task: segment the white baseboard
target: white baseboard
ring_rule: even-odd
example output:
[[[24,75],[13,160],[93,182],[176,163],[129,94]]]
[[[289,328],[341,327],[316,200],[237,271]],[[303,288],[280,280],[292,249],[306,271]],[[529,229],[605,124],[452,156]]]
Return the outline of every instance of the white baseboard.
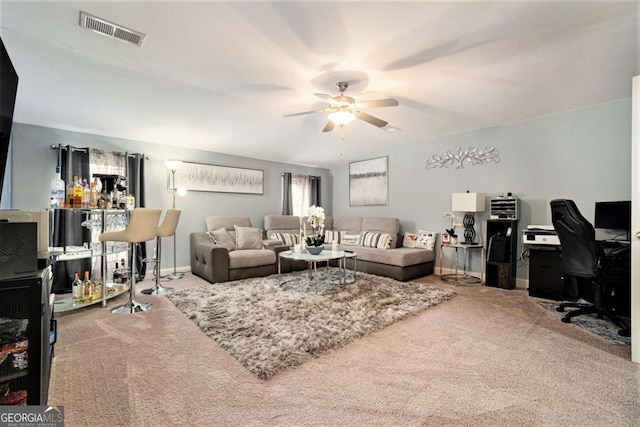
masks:
[[[172,266],[171,268],[162,268],[161,271],[161,276],[165,276],[173,273],[174,270]],[[190,272],[190,267],[186,266],[182,266],[184,267],[176,267],[176,272],[185,273]]]
[[[516,277],[516,289],[528,289],[528,278],[522,278]],[[443,274],[454,274],[456,269],[436,267],[434,269],[434,274],[442,275]],[[482,272],[469,271],[468,274],[480,277]],[[461,270],[459,268],[458,273],[461,273]]]

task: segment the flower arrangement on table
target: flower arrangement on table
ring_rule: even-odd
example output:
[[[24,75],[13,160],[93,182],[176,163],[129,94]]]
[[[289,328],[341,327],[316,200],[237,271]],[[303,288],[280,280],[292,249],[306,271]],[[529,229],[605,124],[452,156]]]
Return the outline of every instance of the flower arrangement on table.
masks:
[[[305,226],[305,242],[307,246],[314,247],[318,247],[323,245],[325,237],[323,233],[325,217],[325,213],[322,207],[313,205],[309,209],[309,213],[307,221],[310,223],[313,230],[313,234],[306,237],[306,223]]]
[[[450,218],[451,222],[451,228],[449,229],[445,229],[447,233],[451,238],[455,239],[458,237],[456,233],[455,229],[459,227],[463,227],[464,225],[460,223],[456,223],[456,217],[454,213],[452,212],[445,212],[444,215],[445,218]]]

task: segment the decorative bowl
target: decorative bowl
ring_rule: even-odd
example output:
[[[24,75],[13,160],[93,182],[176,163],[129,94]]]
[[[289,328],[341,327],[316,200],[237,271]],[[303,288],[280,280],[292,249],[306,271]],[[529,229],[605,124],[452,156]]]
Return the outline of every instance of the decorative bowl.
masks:
[[[309,254],[314,255],[319,255],[324,249],[324,247],[322,246],[316,246],[318,247],[312,246],[307,246],[306,249]]]

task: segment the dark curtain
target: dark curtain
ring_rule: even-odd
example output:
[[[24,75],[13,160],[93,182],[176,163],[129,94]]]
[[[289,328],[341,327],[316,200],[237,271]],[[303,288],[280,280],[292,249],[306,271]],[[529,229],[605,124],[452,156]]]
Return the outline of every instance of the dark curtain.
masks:
[[[70,209],[54,209],[52,213],[50,232],[52,233],[50,241],[53,247],[82,246],[84,242],[89,242],[91,238],[90,230],[80,225],[84,219],[81,211]],[[90,177],[89,149],[77,147],[58,145],[58,164],[61,168],[61,176],[67,187],[73,180],[73,176],[78,176],[79,179]],[[67,293],[72,291],[71,284],[74,278],[74,273],[79,271],[81,278],[84,271],[91,271],[91,259],[80,259],[54,263],[54,278],[52,288],[53,293]]]
[[[281,202],[282,200],[281,213],[283,215],[293,215],[292,194],[292,175],[289,171],[282,174],[282,193]]]
[[[61,167],[61,177],[67,186],[72,182],[73,176],[77,176],[81,180],[84,178],[90,179],[90,163],[89,148],[80,148],[69,145],[65,146],[59,145],[58,159]]]
[[[310,206],[314,205],[317,206],[321,206],[321,202],[320,177],[318,176],[309,176],[310,182],[310,198],[309,202]]]
[[[144,155],[127,153],[126,173],[128,184],[128,188],[129,194],[133,195],[135,199],[135,207],[145,207],[144,176]],[[137,281],[143,280],[146,273],[146,264],[142,261],[147,257],[146,242],[141,242],[138,247],[136,264],[137,268]],[[129,255],[129,265],[132,265],[131,260],[131,252]]]

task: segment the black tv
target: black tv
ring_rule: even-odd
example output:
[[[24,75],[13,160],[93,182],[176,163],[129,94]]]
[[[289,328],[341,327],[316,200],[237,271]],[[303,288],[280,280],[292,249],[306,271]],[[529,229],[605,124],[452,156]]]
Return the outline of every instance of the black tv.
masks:
[[[595,213],[594,228],[613,230],[621,230],[626,232],[628,241],[631,226],[631,201],[613,201],[611,202],[596,202],[595,207]]]
[[[2,199],[2,192],[8,157],[9,147],[13,117],[18,84],[18,76],[14,68],[4,44],[0,37],[0,202]]]

